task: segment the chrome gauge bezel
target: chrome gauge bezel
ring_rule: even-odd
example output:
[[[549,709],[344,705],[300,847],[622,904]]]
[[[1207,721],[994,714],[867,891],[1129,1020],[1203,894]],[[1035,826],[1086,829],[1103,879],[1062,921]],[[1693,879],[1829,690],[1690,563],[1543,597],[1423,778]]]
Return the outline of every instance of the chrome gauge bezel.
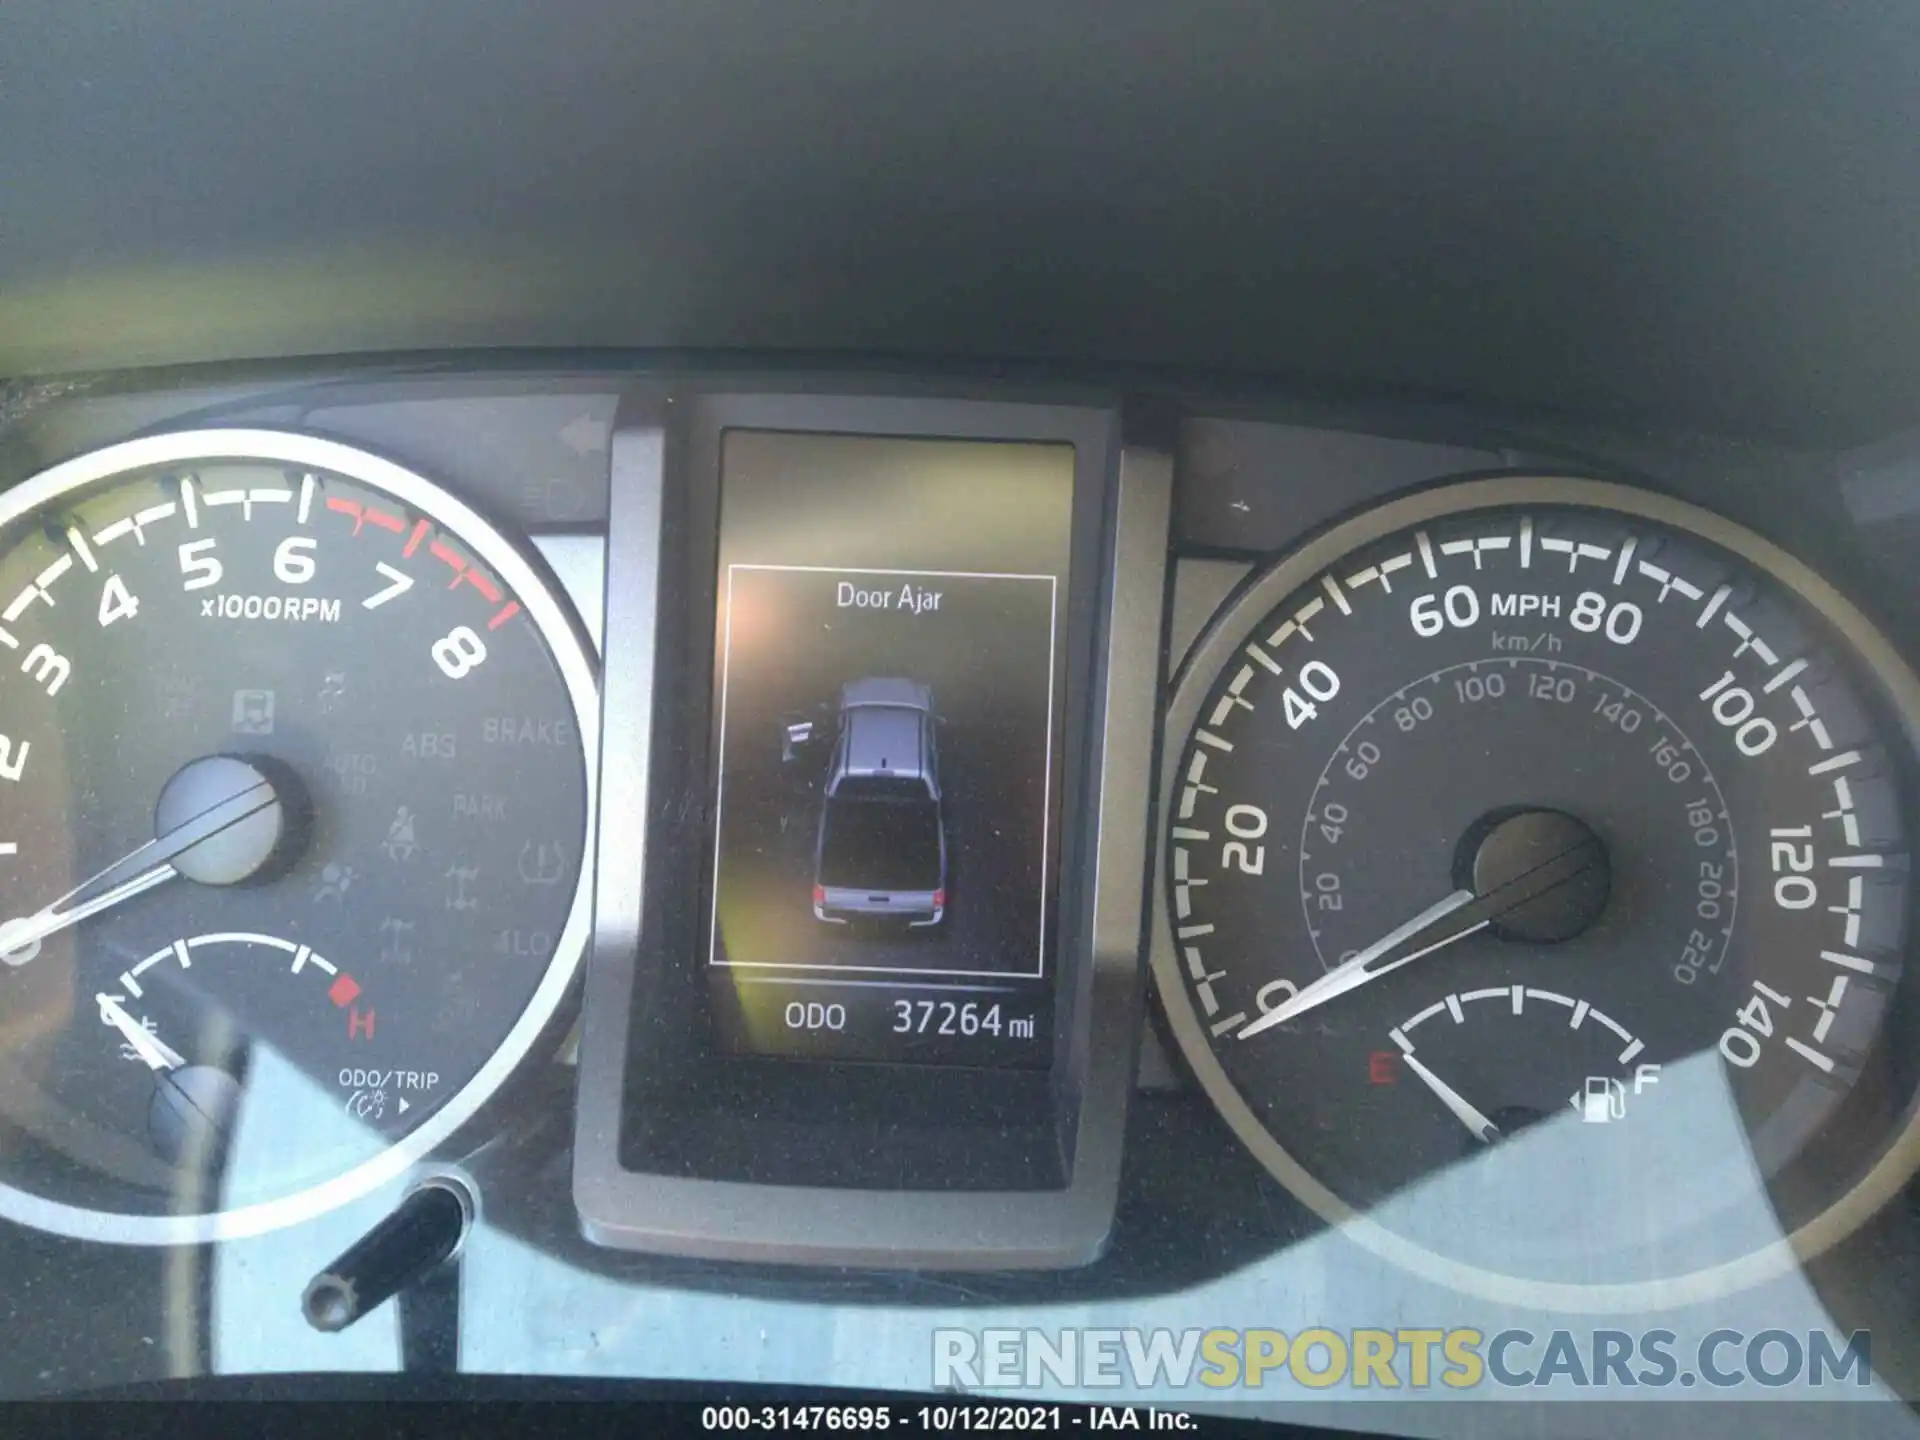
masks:
[[[1814,570],[1757,534],[1710,511],[1652,492],[1608,482],[1557,476],[1510,476],[1444,484],[1387,502],[1319,534],[1238,589],[1188,652],[1173,682],[1162,747],[1150,960],[1161,1009],[1190,1070],[1238,1138],[1270,1174],[1320,1218],[1377,1255],[1428,1281],[1490,1301],[1581,1314],[1607,1314],[1665,1309],[1732,1293],[1787,1272],[1843,1240],[1895,1196],[1920,1165],[1920,1096],[1907,1096],[1897,1128],[1869,1169],[1835,1202],[1780,1239],[1736,1259],[1680,1275],[1635,1282],[1588,1284],[1528,1279],[1461,1262],[1403,1237],[1342,1200],[1269,1133],[1217,1060],[1182,975],[1169,907],[1167,817],[1176,813],[1182,758],[1207,696],[1223,670],[1276,605],[1338,560],[1388,535],[1454,514],[1490,508],[1532,505],[1582,506],[1665,524],[1717,544],[1788,589],[1840,635],[1881,693],[1908,746],[1920,751],[1920,677],[1866,615]]]
[[[71,1238],[114,1244],[154,1246],[197,1244],[257,1236],[318,1217],[399,1178],[466,1124],[527,1058],[570,993],[591,933],[600,713],[598,676],[576,620],[533,564],[490,521],[437,484],[391,461],[349,445],[300,433],[263,429],[197,429],[138,438],[93,451],[45,470],[0,494],[0,529],[54,501],[133,472],[194,461],[257,461],[327,470],[387,493],[453,532],[505,582],[524,607],[554,657],[575,715],[584,756],[586,819],[579,879],[551,961],[528,1004],[495,1051],[464,1086],[419,1127],[351,1170],[292,1194],[230,1210],[174,1215],[139,1215],[73,1206],[0,1182],[0,1218]]]

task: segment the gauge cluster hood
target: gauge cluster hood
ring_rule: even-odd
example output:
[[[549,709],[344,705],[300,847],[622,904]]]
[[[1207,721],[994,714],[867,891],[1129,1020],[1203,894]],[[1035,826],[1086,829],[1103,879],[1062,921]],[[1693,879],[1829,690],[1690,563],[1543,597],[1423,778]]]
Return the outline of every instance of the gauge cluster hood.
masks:
[[[1412,8],[1391,15],[1343,3],[1047,3],[983,13],[930,0],[775,7],[720,0],[542,6],[479,0],[452,18],[435,6],[353,1],[244,14],[207,2],[147,12],[72,5],[10,6],[0,45],[16,62],[0,95],[0,181],[10,201],[0,244],[0,375],[288,354],[553,346],[937,356],[952,362],[1170,367],[1340,391],[1369,387],[1802,439],[1858,439],[1920,419],[1920,297],[1910,262],[1920,240],[1920,93],[1912,83],[1920,16],[1911,5],[1747,9],[1634,0],[1601,6]]]

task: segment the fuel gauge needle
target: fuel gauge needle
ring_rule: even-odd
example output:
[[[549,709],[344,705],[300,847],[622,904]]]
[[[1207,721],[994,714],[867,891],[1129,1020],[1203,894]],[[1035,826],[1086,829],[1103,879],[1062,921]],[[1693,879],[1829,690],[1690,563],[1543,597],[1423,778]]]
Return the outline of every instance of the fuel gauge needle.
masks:
[[[1409,1051],[1401,1056],[1404,1063],[1441,1101],[1456,1118],[1482,1143],[1490,1144],[1502,1137],[1502,1132],[1491,1120]]]
[[[162,1072],[183,1068],[187,1062],[184,1058],[148,1031],[110,994],[100,993],[95,996],[103,1022],[117,1029],[125,1040],[152,1070]]]

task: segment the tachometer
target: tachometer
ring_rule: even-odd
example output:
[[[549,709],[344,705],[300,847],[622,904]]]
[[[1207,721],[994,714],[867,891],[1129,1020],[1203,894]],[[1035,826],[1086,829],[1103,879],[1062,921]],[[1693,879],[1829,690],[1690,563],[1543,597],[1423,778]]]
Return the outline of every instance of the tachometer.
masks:
[[[64,464],[0,496],[0,1118],[16,1135],[0,1149],[0,1215],[73,1236],[157,1244],[257,1233],[315,1214],[396,1175],[471,1117],[553,1019],[587,939],[596,681],[571,619],[531,563],[475,512],[417,474],[344,445],[279,432],[215,430],[138,439]]]
[[[1171,710],[1154,970],[1174,1034],[1210,1095],[1268,1168],[1321,1214],[1423,1274],[1494,1298],[1597,1310],[1673,1302],[1744,1282],[1845,1232],[1912,1167],[1912,1069],[1887,1029],[1906,1022],[1901,979],[1912,902],[1905,800],[1920,682],[1857,610],[1793,559],[1719,518],[1643,492],[1584,481],[1517,479],[1472,482],[1411,496],[1334,530],[1251,584],[1195,650]]]

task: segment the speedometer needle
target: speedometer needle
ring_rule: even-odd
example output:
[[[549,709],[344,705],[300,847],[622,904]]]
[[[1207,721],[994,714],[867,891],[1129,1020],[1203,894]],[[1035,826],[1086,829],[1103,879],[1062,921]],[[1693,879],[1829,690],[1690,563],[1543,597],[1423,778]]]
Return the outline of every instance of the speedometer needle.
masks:
[[[1481,894],[1465,889],[1457,890],[1326,973],[1240,1030],[1237,1037],[1246,1040],[1484,929],[1510,913],[1605,863],[1605,852],[1598,839],[1585,832],[1585,838]]]
[[[1436,927],[1477,899],[1473,891],[1460,889],[1412,918],[1240,1030],[1239,1039],[1250,1038],[1490,925],[1492,916],[1443,930]],[[1424,942],[1415,946],[1407,944],[1417,938]]]
[[[113,996],[103,993],[95,995],[102,1020],[117,1030],[140,1058],[154,1071],[169,1071],[186,1066],[185,1059],[149,1032],[123,1008]]]
[[[123,903],[174,878],[178,873],[171,862],[188,851],[280,801],[272,782],[263,780],[196,814],[128,854],[34,914],[0,923],[0,961],[12,966],[24,965],[37,956],[41,941],[70,926]]]

